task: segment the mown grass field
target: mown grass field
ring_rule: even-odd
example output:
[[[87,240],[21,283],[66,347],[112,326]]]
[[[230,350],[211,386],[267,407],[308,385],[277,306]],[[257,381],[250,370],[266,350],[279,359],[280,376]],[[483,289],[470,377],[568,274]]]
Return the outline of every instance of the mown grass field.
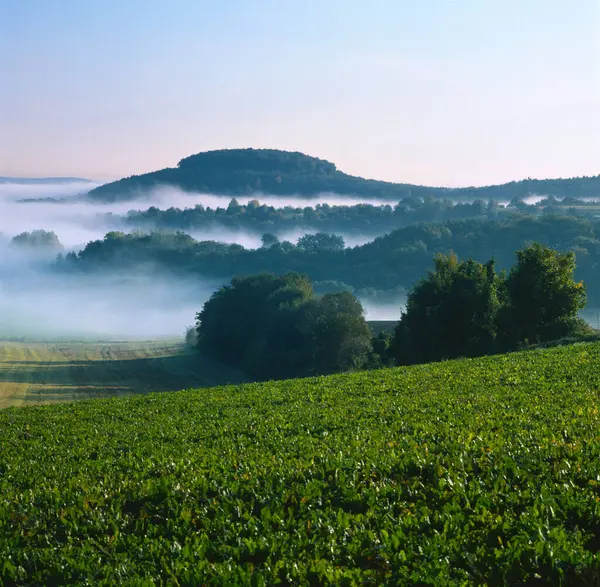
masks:
[[[197,386],[206,386],[244,381],[244,376],[216,362],[187,351],[182,344],[176,341],[156,342],[80,343],[57,342],[38,343],[0,342],[0,408],[35,403],[43,403],[157,391],[177,390]]]
[[[600,344],[592,343],[446,363],[326,377],[0,410],[0,584],[47,584],[302,585],[368,585],[372,584],[461,585],[598,585],[600,577],[600,375]]]

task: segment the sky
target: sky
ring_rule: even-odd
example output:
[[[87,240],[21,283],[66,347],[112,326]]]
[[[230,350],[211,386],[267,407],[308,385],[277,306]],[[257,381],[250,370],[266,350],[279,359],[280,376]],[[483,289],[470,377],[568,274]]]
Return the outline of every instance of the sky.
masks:
[[[600,0],[304,0],[0,0],[0,176],[78,176],[104,181],[176,165],[181,158],[207,149],[252,147],[293,150],[330,160],[345,172],[385,180],[433,185],[482,185],[530,177],[565,177],[600,174]]]

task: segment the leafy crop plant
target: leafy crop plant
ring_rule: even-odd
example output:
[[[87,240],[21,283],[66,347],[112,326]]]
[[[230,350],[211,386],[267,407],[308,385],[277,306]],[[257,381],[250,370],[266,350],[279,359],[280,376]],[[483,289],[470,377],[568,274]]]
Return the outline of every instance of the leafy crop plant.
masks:
[[[12,584],[334,585],[408,584],[435,585],[598,584],[600,576],[600,414],[598,405],[600,344],[591,343],[489,357],[370,372],[5,410],[0,411],[0,583]]]

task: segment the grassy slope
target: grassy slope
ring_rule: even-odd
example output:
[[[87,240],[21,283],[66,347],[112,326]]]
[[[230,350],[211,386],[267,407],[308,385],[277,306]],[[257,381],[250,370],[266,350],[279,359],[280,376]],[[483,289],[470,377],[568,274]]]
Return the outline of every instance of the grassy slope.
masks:
[[[250,584],[311,584],[449,584],[598,584],[600,533],[600,414],[598,408],[600,343],[589,343],[471,360],[319,378],[100,400],[0,411],[0,562],[0,576],[22,582],[110,584],[162,580],[180,584]]]
[[[33,403],[42,403],[156,391],[163,391],[221,384],[228,382],[237,383],[244,380],[243,376],[231,369],[195,354],[187,353],[179,342],[166,342],[148,343],[112,343],[100,344],[78,343],[24,343],[0,342],[0,408]]]

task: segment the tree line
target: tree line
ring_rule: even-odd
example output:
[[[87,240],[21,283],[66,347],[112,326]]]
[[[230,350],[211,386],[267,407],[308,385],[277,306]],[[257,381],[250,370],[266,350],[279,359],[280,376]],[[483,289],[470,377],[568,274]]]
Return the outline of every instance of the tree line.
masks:
[[[35,250],[48,251],[46,250],[55,251],[62,250],[64,247],[60,242],[57,235],[53,231],[39,230],[33,230],[20,233],[11,239],[10,244],[13,248],[17,249],[35,251]]]
[[[163,271],[185,275],[221,279],[224,283],[236,275],[265,273],[282,274],[290,271],[307,275],[313,282],[337,284],[335,289],[386,292],[409,287],[431,268],[434,255],[454,252],[461,258],[470,258],[482,263],[493,257],[499,269],[507,269],[512,265],[514,252],[531,242],[539,242],[562,252],[573,251],[577,257],[576,279],[587,282],[589,303],[597,307],[600,303],[600,221],[577,217],[545,215],[539,217],[527,216],[501,220],[471,219],[419,224],[401,228],[362,246],[344,249],[339,238],[323,235],[300,239],[295,243],[275,239],[267,240],[260,249],[246,249],[240,245],[197,240],[184,233],[134,233],[110,232],[103,239],[90,242],[82,251],[59,258],[57,267],[66,271],[129,270],[150,265]]]
[[[173,207],[163,210],[153,206],[143,210],[131,210],[125,215],[105,214],[104,219],[114,228],[123,230],[214,231],[225,229],[261,235],[265,233],[281,236],[297,231],[316,232],[335,232],[376,237],[396,229],[418,223],[474,218],[497,220],[526,215],[558,214],[594,218],[598,212],[598,203],[569,197],[562,200],[550,196],[531,204],[517,198],[505,205],[493,200],[486,201],[481,199],[464,202],[441,198],[427,198],[407,197],[395,204],[383,204],[379,205],[367,203],[353,205],[319,204],[302,207],[275,207],[252,200],[246,204],[240,204],[234,197],[226,207],[206,207],[200,204],[186,208]]]
[[[257,200],[252,200],[246,204],[240,204],[234,197],[226,207],[197,206],[182,209],[173,207],[163,210],[153,207],[143,210],[131,210],[125,215],[106,214],[104,218],[112,225],[126,229],[159,230],[207,231],[223,229],[248,231],[255,234],[272,233],[279,236],[299,230],[329,232],[340,232],[378,236],[395,229],[414,223],[476,217],[496,218],[502,215],[526,213],[513,207],[505,208],[494,202],[477,201],[460,203],[445,199],[428,198],[424,200],[416,198],[406,198],[396,204],[377,205],[368,203],[352,205],[319,204],[301,207],[278,207],[262,204]]]
[[[260,379],[283,378],[323,374],[393,364],[412,364],[512,350],[521,346],[587,333],[591,331],[576,315],[587,303],[584,283],[574,281],[575,257],[573,253],[560,253],[537,242],[516,252],[517,261],[509,271],[497,273],[493,259],[483,264],[472,260],[460,261],[455,254],[436,256],[434,269],[414,286],[409,295],[407,305],[391,338],[386,337],[385,333],[372,337],[360,303],[349,291],[316,296],[309,278],[296,273],[277,276],[266,274],[236,278],[213,294],[197,315],[196,340],[202,351],[224,362],[235,366]]]

